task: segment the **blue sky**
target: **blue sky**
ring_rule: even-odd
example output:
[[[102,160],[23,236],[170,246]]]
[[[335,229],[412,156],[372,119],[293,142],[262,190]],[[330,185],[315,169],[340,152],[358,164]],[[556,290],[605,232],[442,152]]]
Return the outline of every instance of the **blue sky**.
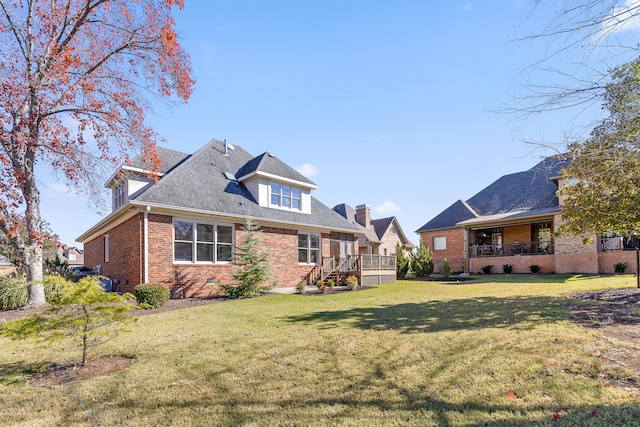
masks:
[[[159,105],[149,117],[149,122],[166,141],[162,146],[192,153],[212,138],[225,139],[257,156],[266,150],[304,173],[319,186],[312,194],[327,206],[370,204],[373,218],[396,216],[407,236],[417,244],[415,230],[457,200],[469,198],[502,175],[528,169],[550,152],[535,151],[521,139],[560,141],[569,119],[559,113],[522,122],[512,116],[494,112],[514,103],[514,96],[523,92],[513,78],[527,65],[541,55],[541,49],[509,42],[535,28],[537,22],[524,20],[531,7],[528,1],[491,0],[466,2],[450,1],[191,1],[186,1],[185,9],[175,13],[182,44],[191,56],[196,84],[189,104],[168,109]],[[88,197],[63,191],[54,183],[43,186],[43,215],[64,243],[76,246],[75,238],[103,218],[87,207]]]

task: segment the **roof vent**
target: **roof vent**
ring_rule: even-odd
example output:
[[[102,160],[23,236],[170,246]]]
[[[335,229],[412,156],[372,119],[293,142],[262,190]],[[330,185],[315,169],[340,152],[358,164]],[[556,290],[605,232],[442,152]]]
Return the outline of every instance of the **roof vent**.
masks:
[[[226,156],[230,155],[228,154],[228,150],[234,150],[235,147],[231,144],[228,143],[226,139],[224,141],[224,155]]]

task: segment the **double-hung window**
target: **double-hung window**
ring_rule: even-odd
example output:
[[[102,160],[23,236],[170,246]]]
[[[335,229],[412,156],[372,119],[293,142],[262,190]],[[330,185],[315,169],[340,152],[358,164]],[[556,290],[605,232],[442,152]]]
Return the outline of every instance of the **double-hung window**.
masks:
[[[301,210],[301,192],[300,188],[274,182],[270,182],[270,205],[273,207],[279,207],[288,209]]]
[[[233,232],[233,227],[230,225],[207,223],[201,223],[193,221],[183,220],[174,220],[173,224],[174,234],[174,261],[179,262],[193,262],[226,263],[231,262],[232,258]]]
[[[320,237],[318,234],[306,233],[298,233],[298,263],[315,264],[320,264]]]
[[[125,201],[125,183],[123,182],[118,185],[113,191],[114,197],[114,209],[116,209],[123,205]]]

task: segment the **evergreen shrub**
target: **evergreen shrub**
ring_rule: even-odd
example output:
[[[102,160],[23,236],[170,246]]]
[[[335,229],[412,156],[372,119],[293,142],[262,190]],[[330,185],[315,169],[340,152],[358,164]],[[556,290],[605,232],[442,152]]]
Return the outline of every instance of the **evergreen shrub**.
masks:
[[[170,291],[168,287],[158,284],[139,284],[134,289],[134,295],[139,305],[144,308],[156,308],[165,304],[169,299],[170,295]]]

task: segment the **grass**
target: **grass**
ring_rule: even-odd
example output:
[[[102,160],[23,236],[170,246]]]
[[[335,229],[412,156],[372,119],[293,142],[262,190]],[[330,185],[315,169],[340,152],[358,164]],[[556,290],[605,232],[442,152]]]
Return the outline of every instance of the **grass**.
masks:
[[[493,275],[456,283],[404,281],[367,290],[323,296],[278,295],[191,308],[141,317],[131,332],[101,348],[104,354],[134,355],[137,361],[125,371],[54,387],[36,388],[23,385],[27,377],[45,366],[77,358],[74,348],[56,349],[37,347],[30,342],[13,342],[0,338],[0,420],[8,425],[103,425],[338,426],[420,426],[637,425],[639,396],[635,391],[614,387],[605,381],[633,374],[605,361],[611,344],[597,333],[569,322],[564,308],[570,291],[635,286],[635,276],[573,276]]]

